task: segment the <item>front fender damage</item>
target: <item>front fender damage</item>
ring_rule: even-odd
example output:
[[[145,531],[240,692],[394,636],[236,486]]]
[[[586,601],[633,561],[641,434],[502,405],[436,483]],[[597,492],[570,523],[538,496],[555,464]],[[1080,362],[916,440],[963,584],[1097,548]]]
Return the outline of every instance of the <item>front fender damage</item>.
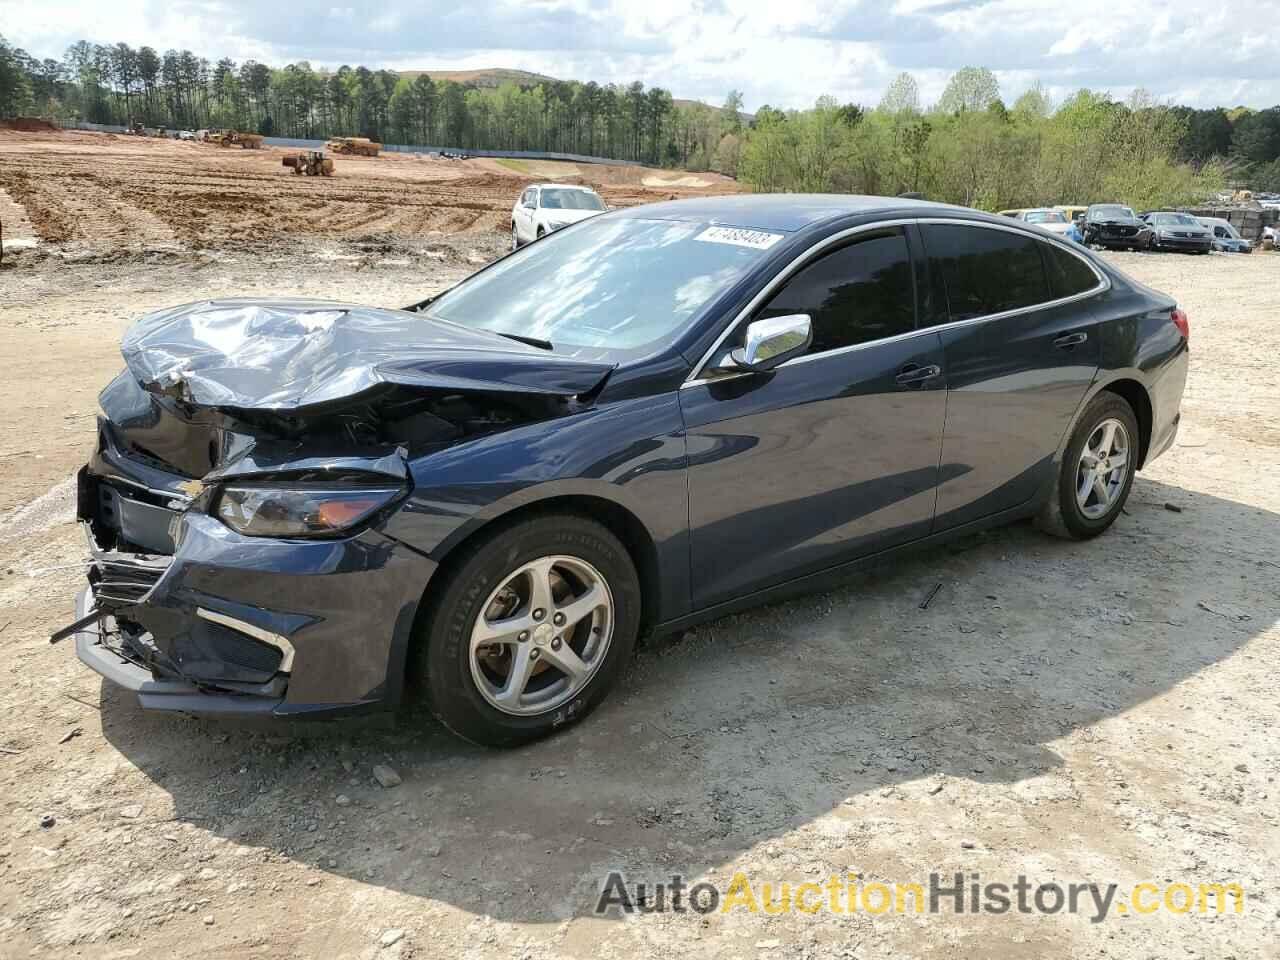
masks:
[[[79,657],[104,676],[133,690],[149,706],[193,712],[339,712],[395,703],[401,687],[398,669],[433,560],[385,532],[386,514],[339,540],[289,540],[243,536],[223,525],[212,512],[220,490],[227,482],[396,482],[411,492],[411,461],[464,441],[532,422],[566,416],[593,404],[612,367],[567,360],[483,333],[456,331],[413,314],[309,301],[224,301],[190,305],[143,318],[126,336],[122,351],[129,366],[101,393],[97,447],[79,477],[78,513],[90,540],[89,588],[79,602],[76,621],[50,639],[75,635]]]

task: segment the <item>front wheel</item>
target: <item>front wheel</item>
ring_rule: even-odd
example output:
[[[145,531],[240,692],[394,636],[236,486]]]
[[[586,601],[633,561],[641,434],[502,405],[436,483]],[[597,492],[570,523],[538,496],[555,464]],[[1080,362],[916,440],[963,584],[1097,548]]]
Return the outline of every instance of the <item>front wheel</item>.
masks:
[[[511,228],[511,250],[513,251],[518,250],[520,246],[517,228],[514,222]]]
[[[641,595],[637,571],[626,549],[607,528],[576,515],[548,515],[502,527],[467,548],[441,584],[437,600],[418,641],[428,700],[433,714],[453,733],[484,746],[513,746],[540,738],[582,719],[607,695],[629,659],[639,630]]]
[[[1136,471],[1140,435],[1135,414],[1127,401],[1115,394],[1104,391],[1090,402],[1080,419],[1062,458],[1053,491],[1037,517],[1038,526],[1050,533],[1069,539],[1087,539],[1102,533],[1116,520],[1128,497]]]

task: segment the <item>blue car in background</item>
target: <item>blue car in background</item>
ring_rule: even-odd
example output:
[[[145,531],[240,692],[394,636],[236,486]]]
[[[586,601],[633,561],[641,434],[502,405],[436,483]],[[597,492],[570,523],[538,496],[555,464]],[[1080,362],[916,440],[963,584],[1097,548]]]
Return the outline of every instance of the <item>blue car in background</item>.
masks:
[[[75,620],[54,637],[74,636],[79,658],[151,709],[234,717],[322,716],[395,709],[412,680],[445,726],[473,742],[513,746],[580,721],[615,686],[637,639],[822,586],[894,552],[1031,516],[1050,533],[1083,540],[1104,532],[1121,512],[1136,472],[1173,443],[1188,363],[1188,320],[1173,300],[1133,281],[1087,250],[1026,223],[924,201],[854,196],[740,195],[637,206],[570,225],[507,255],[442,295],[399,310],[310,300],[215,300],[175,307],[141,318],[124,337],[125,371],[103,391],[94,453],[79,475],[78,509],[94,558]]]

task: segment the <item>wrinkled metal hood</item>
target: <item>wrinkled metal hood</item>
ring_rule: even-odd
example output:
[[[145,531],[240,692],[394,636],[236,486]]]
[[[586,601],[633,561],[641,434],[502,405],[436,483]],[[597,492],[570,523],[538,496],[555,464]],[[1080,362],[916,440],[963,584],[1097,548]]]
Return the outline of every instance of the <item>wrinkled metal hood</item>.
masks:
[[[121,349],[131,374],[144,389],[171,396],[193,405],[286,413],[356,397],[385,385],[445,391],[573,397],[592,392],[610,374],[612,365],[569,359],[486,332],[471,329],[410,312],[311,299],[226,299],[191,303],[145,315],[126,332]]]

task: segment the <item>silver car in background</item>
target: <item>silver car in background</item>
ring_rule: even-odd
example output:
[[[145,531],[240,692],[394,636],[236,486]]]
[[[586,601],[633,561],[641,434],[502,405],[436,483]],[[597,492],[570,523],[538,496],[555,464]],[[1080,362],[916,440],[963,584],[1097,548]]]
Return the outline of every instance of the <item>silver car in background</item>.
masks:
[[[1213,237],[1212,244],[1213,249],[1230,253],[1251,253],[1253,248],[1252,242],[1244,238],[1235,227],[1227,219],[1210,217],[1198,217],[1198,222],[1204,227],[1211,232]]]

